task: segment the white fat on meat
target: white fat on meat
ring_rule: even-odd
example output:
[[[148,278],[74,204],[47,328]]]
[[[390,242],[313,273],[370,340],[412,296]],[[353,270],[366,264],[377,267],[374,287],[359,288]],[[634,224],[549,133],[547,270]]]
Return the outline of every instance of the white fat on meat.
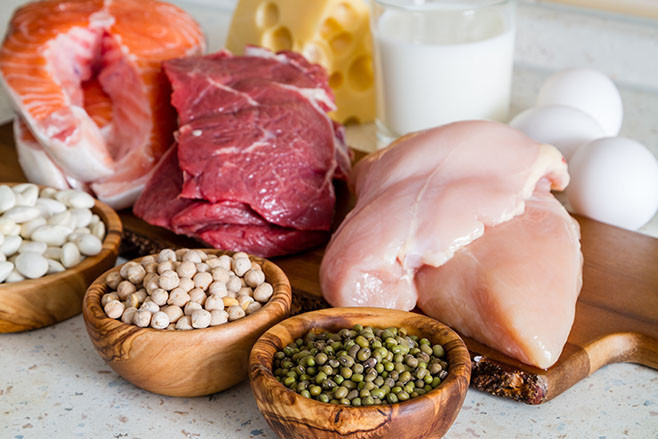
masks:
[[[320,276],[324,296],[332,306],[373,306],[410,310],[418,305],[427,314],[449,324],[462,333],[530,364],[546,368],[557,359],[573,322],[575,302],[580,289],[582,261],[577,225],[550,193],[551,189],[562,190],[569,182],[566,163],[555,147],[538,144],[518,131],[498,123],[470,121],[452,124],[407,136],[385,149],[367,157],[354,168],[353,177],[357,203],[332,238],[322,262]],[[525,264],[521,270],[514,256],[522,256]],[[542,309],[565,310],[559,313],[542,314]],[[533,243],[520,242],[531,234]],[[496,252],[503,241],[509,246]]]

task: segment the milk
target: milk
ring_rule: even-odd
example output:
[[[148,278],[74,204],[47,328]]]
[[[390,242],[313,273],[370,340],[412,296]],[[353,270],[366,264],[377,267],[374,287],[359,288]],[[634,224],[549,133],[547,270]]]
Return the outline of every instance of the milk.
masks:
[[[469,119],[484,119],[505,121],[508,115],[514,48],[514,31],[500,11],[485,11],[469,16],[460,11],[434,10],[415,13],[403,12],[391,9],[385,11],[373,25],[375,47],[378,129],[381,136],[393,138],[411,132],[455,121]]]

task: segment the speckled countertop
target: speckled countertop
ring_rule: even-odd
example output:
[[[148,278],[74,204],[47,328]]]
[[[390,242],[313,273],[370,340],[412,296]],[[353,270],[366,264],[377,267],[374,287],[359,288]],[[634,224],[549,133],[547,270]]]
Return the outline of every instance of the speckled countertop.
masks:
[[[109,368],[95,352],[87,336],[81,315],[52,327],[21,334],[0,335],[0,439],[59,438],[228,438],[275,438],[258,411],[247,382],[219,394],[201,398],[169,398],[142,391],[121,378]],[[592,65],[606,70],[621,84],[626,113],[623,134],[638,139],[658,154],[658,23],[620,19],[601,14],[581,14],[572,10],[524,4],[520,7],[519,34],[513,94],[513,114],[531,105],[541,80],[552,71],[569,66]],[[446,437],[452,439],[475,438],[579,438],[608,439],[625,438],[658,439],[658,372],[641,366],[622,364],[605,367],[555,399],[540,406],[526,406],[469,389],[462,411]],[[211,50],[221,47],[228,18],[226,10],[206,6],[210,4],[231,5],[231,0],[176,1],[199,19],[208,34]],[[360,127],[349,131],[351,144],[370,150],[375,143],[372,127]],[[1,0],[0,5],[0,26],[4,25],[19,0]],[[0,99],[0,123],[11,118],[6,101]],[[641,229],[645,233],[658,236],[658,219]]]

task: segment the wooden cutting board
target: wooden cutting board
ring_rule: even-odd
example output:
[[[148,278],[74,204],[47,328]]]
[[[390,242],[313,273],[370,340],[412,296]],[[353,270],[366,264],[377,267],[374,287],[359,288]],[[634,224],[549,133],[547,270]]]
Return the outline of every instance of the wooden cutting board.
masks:
[[[584,285],[577,304],[575,322],[563,353],[555,365],[547,370],[538,369],[521,363],[465,337],[473,362],[471,385],[477,389],[530,404],[539,404],[555,397],[606,364],[617,362],[636,362],[658,370],[658,239],[627,231],[584,218],[578,217],[581,227],[584,258]],[[289,276],[295,295],[296,309],[304,311],[327,306],[321,298],[317,274],[323,250],[316,249],[300,255],[273,259]],[[123,254],[129,258],[155,249],[173,246],[195,247],[199,245],[193,240],[147,224],[133,216],[129,211],[119,212],[127,233]],[[24,181],[24,177],[17,164],[10,124],[0,127],[0,181]],[[351,201],[347,189],[341,186],[338,190],[337,218],[342,218],[349,209]]]

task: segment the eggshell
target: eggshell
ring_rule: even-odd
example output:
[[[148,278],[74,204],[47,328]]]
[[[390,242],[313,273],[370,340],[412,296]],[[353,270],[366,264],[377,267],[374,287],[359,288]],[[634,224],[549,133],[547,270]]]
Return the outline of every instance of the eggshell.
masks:
[[[548,106],[531,108],[519,114],[510,122],[510,126],[521,131],[538,142],[550,144],[558,148],[565,158],[569,159],[580,145],[605,136],[603,130],[591,116],[575,108],[558,105],[550,105]]]
[[[655,214],[658,209],[658,162],[651,152],[638,142],[622,137],[598,139],[582,146],[575,152],[569,163],[569,170],[571,181],[567,189],[567,196],[573,210],[578,213],[594,219],[634,231],[649,221]]]
[[[537,106],[554,105],[563,105],[576,108],[590,115],[601,127],[607,136],[617,136],[622,126],[623,114],[623,107],[621,97],[617,88],[611,79],[599,71],[593,69],[581,68],[562,71],[549,77],[541,88],[537,101]]]

